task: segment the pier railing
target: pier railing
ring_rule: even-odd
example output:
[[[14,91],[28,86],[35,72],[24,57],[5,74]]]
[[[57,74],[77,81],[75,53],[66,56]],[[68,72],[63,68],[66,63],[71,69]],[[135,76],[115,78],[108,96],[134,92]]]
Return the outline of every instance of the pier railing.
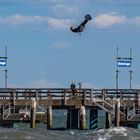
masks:
[[[137,103],[139,107],[140,94],[140,90],[138,89],[131,89],[133,90],[125,89],[84,89],[75,89],[74,91],[69,88],[56,88],[38,89],[33,89],[27,88],[29,89],[19,88],[11,88],[3,89],[5,88],[0,88],[0,100],[2,101],[1,104],[7,103],[7,101],[9,101],[13,102],[14,105],[16,101],[21,100],[25,100],[36,99],[37,103],[41,100],[48,100],[48,102],[51,100],[64,100],[64,103],[67,104],[67,101],[71,99],[83,100],[83,103],[86,105],[91,105],[94,99],[97,102],[103,102],[103,104],[107,102],[108,103],[112,105],[114,100],[119,98],[122,103],[128,103],[137,102]]]

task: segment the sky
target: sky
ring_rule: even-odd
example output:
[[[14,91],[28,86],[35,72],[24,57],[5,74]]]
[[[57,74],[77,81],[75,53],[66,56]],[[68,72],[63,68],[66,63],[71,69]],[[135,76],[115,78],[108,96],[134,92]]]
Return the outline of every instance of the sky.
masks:
[[[139,63],[140,59],[139,51],[140,53],[140,9],[139,11],[140,4],[140,0],[0,0],[0,56],[4,56],[4,49],[6,45],[8,49],[8,59],[7,63],[8,75],[8,87],[41,88],[57,88],[70,87],[71,82],[74,82],[78,87],[78,83],[82,83],[82,87],[87,88],[116,88],[116,47],[119,47],[119,56],[124,57],[129,57],[130,52],[130,48],[132,48],[132,58],[133,56],[132,65],[132,88],[140,88],[140,74],[139,76],[140,67]],[[129,88],[129,68],[119,68],[119,88]],[[76,27],[83,21],[86,14],[90,14],[93,19],[87,23],[84,32],[80,35],[70,31],[71,26]],[[0,87],[4,87],[4,71],[5,67],[0,67]]]

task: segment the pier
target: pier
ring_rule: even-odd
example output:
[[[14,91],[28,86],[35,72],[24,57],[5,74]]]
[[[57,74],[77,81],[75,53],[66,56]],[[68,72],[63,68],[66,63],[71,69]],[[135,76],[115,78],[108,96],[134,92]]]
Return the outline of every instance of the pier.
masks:
[[[137,127],[140,123],[140,119],[135,120],[134,118],[140,118],[140,89],[81,89],[75,88],[74,90],[70,88],[47,88],[39,89],[33,88],[35,89],[27,88],[0,88],[0,124],[1,126],[6,123],[10,122],[11,123],[19,122],[30,123],[30,128],[35,128],[35,124],[38,122],[42,122],[47,124],[47,129],[53,129],[53,110],[67,110],[67,116],[66,129],[86,129],[86,110],[90,111],[89,112],[89,129],[97,129],[98,125],[98,110],[103,110],[106,115],[105,123],[105,127],[108,128],[112,126],[124,126]]]

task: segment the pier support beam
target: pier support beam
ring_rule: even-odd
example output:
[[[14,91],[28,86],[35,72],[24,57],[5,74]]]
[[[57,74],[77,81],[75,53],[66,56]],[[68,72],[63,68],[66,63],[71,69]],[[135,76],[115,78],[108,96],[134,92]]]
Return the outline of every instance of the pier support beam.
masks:
[[[36,103],[35,99],[32,99],[31,108],[31,117],[30,124],[30,128],[35,128],[36,116]]]
[[[47,109],[47,129],[52,129],[52,106],[50,104]]]
[[[1,106],[0,110],[1,114],[1,118],[0,119],[3,120],[4,119],[3,112],[3,106]]]
[[[36,104],[38,105],[39,94],[37,90],[36,93]]]
[[[79,116],[78,109],[73,109],[69,108],[68,110],[67,121],[67,129],[78,129]]]
[[[90,109],[90,129],[96,130],[98,127],[98,110],[96,109]]]
[[[114,124],[115,122],[114,126],[116,127],[119,127],[120,125],[120,99],[118,99],[116,100],[115,111],[115,121]]]
[[[111,114],[112,113],[106,112],[106,117],[105,128],[110,128],[112,123]]]
[[[138,92],[136,93],[135,94],[135,106],[136,112],[134,113],[139,114],[139,108],[138,110],[139,106],[139,92]]]
[[[82,130],[86,129],[86,113],[85,106],[81,106],[80,111],[80,129]]]
[[[11,113],[15,113],[15,101],[16,97],[16,93],[15,89],[12,93],[11,91],[10,100],[11,112]]]
[[[127,122],[128,118],[128,108],[129,107],[125,106],[125,119]]]

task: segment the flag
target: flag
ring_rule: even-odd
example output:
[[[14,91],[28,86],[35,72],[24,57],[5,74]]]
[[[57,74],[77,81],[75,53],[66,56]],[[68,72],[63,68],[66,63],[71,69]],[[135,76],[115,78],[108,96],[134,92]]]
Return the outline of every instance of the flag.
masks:
[[[117,66],[120,67],[131,67],[131,61],[117,61]]]
[[[0,66],[6,66],[6,59],[0,59]]]

